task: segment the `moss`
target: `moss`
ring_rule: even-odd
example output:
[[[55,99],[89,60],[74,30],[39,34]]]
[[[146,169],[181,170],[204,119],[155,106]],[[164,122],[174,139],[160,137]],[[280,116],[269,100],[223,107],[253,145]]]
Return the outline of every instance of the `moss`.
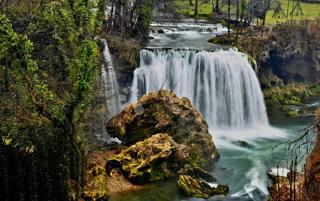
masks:
[[[215,188],[216,187],[212,187],[200,178],[192,177],[194,176],[184,175],[180,175],[178,180],[178,184],[181,190],[188,196],[193,197],[204,198],[206,199],[214,195],[222,194],[225,195],[229,192],[229,187],[225,185],[219,185]]]
[[[235,41],[234,34],[232,34],[229,40],[228,35],[224,34],[222,35],[218,35],[208,40],[208,42],[221,45],[230,45],[234,44]]]
[[[139,43],[139,40],[132,38],[128,38],[124,39],[118,36],[117,36],[111,35],[113,36],[106,36],[110,50],[114,57],[118,59],[115,62],[119,64],[120,66],[124,66],[127,68],[125,69],[121,70],[125,72],[129,70],[129,71],[133,71],[134,69],[138,67],[139,63],[140,51],[141,47]]]
[[[290,110],[288,113],[288,114],[290,117],[294,117],[298,116],[298,112],[293,110]]]
[[[102,166],[97,165],[93,167],[92,168],[92,169],[87,170],[86,177],[85,189],[82,195],[82,198],[87,201],[104,201],[108,200],[109,197],[107,187],[107,179],[106,175],[105,170]]]
[[[140,184],[149,182],[154,181],[164,180],[175,176],[178,169],[185,163],[188,156],[188,152],[186,148],[182,145],[177,144],[168,134],[163,133],[152,136],[143,141],[138,142],[116,155],[112,158],[108,159],[106,165],[108,175],[112,169],[120,169],[124,174],[131,182]],[[182,151],[184,154],[179,155]]]
[[[298,115],[298,113],[290,108],[289,106],[299,106],[304,105],[304,100],[309,97],[313,95],[312,88],[307,85],[299,84],[300,85],[295,84],[294,85],[290,85],[279,87],[275,87],[263,90],[264,95],[266,104],[270,107],[279,107],[289,115],[294,117]]]
[[[154,134],[161,133],[168,133],[177,143],[185,145],[189,150],[189,162],[202,166],[207,164],[219,156],[208,130],[208,126],[199,112],[195,109],[187,98],[179,98],[173,93],[167,90],[161,90],[157,92],[152,92],[142,97],[137,103],[133,103],[127,106],[122,112],[111,119],[107,124],[107,128],[110,135],[114,137],[118,137],[125,145],[131,145],[136,142],[147,138]],[[117,131],[123,128],[125,129],[124,134]],[[142,110],[138,108],[144,108]]]

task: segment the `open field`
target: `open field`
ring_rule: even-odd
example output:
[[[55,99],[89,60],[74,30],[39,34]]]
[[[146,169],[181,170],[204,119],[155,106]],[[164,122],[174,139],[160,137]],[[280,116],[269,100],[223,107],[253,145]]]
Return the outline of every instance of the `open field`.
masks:
[[[289,4],[289,9],[287,9],[288,7],[288,1],[286,0],[280,0],[281,5],[284,11],[285,16],[287,14],[287,10],[289,10],[289,17],[283,16],[279,18],[274,18],[272,17],[274,12],[272,9],[268,11],[266,19],[266,23],[270,25],[279,22],[284,22],[284,21],[293,19],[294,20],[304,20],[306,19],[311,20],[320,17],[320,3],[307,3],[301,2],[300,4],[304,15],[296,16],[290,16],[290,12],[292,8],[296,3],[296,1],[290,1]],[[189,7],[189,0],[176,0],[175,3],[178,8],[178,13],[181,14],[194,15],[194,6]],[[212,12],[212,2],[210,1],[207,3],[202,3],[202,0],[199,0],[199,16],[201,17],[205,17],[211,14]],[[223,2],[222,6],[222,10],[223,12],[227,12],[227,4]],[[234,6],[231,6],[231,16],[235,16],[235,10]]]

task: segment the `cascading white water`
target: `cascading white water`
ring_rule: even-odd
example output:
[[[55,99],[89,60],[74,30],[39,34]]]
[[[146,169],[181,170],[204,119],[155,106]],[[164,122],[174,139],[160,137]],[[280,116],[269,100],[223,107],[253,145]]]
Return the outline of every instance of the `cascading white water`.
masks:
[[[140,67],[135,70],[132,89],[131,101],[136,101],[139,97],[148,92],[163,89],[169,89],[175,92],[179,96],[188,97],[192,102],[201,112],[211,128],[246,128],[259,125],[268,125],[268,120],[263,97],[258,80],[255,73],[250,64],[246,55],[235,50],[209,52],[205,51],[179,50],[142,50],[140,54]]]
[[[104,46],[103,56],[104,54],[105,63],[102,67],[101,70],[102,78],[105,90],[108,114],[108,118],[112,117],[120,111],[121,107],[120,100],[119,87],[115,72],[113,66],[112,60],[108,45],[107,44],[105,39],[101,39],[102,42]]]

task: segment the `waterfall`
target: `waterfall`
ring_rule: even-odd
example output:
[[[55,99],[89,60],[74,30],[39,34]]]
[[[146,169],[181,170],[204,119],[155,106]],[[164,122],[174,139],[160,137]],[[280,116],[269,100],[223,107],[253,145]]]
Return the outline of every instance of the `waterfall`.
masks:
[[[140,67],[135,70],[132,88],[131,101],[135,101],[145,93],[162,89],[169,89],[175,92],[179,96],[184,97],[188,97],[203,115],[211,128],[243,128],[252,127],[258,125],[268,125],[268,120],[262,92],[256,75],[250,64],[246,55],[235,50],[220,50],[213,52],[189,50],[142,50],[140,54]]]
[[[112,60],[108,45],[107,44],[105,39],[101,39],[101,40],[104,45],[104,49],[103,53],[105,62],[101,69],[102,79],[104,85],[104,89],[106,98],[107,110],[107,118],[111,118],[112,117],[120,111],[121,107],[120,100],[119,87],[116,76],[113,66]]]

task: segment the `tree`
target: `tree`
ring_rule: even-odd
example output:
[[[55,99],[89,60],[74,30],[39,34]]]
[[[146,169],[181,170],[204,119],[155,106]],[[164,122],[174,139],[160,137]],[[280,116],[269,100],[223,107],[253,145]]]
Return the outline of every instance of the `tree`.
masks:
[[[154,0],[136,0],[130,1],[126,0],[122,0],[118,1],[114,0],[111,3],[111,7],[108,19],[108,31],[115,33],[120,33],[123,39],[126,35],[133,36],[137,36],[143,38],[147,37],[149,32],[149,27],[151,20],[153,10],[153,6]],[[167,5],[171,0],[160,0],[155,3],[159,5],[162,1],[163,5]]]
[[[240,6],[240,2],[239,1],[241,0],[236,0],[236,22],[237,26],[239,23],[239,14]]]
[[[31,1],[23,0],[19,1],[7,1],[7,7],[3,8],[4,14],[0,13],[0,76],[6,74],[7,79],[0,86],[1,93],[0,106],[1,114],[0,133],[0,157],[1,163],[0,174],[5,176],[0,178],[0,185],[7,187],[0,190],[0,198],[6,200],[71,200],[71,192],[74,200],[78,200],[81,193],[82,172],[84,153],[76,128],[90,100],[89,98],[93,88],[98,67],[100,67],[100,55],[98,46],[94,38],[100,31],[102,20],[105,20],[103,3],[98,1],[78,0],[61,0],[51,1],[35,0]],[[25,7],[29,2],[32,6]],[[99,13],[98,5],[102,6]]]
[[[150,24],[151,24],[151,20],[153,8],[153,1],[151,0],[138,0],[136,5],[136,9],[137,21],[135,27],[133,28],[139,32],[137,33],[140,33],[142,38],[148,36]]]
[[[275,18],[276,18],[286,17],[286,14],[285,14],[280,2],[276,2],[276,4],[274,8],[273,9],[273,13],[272,17]]]
[[[228,0],[228,39],[230,42],[230,14],[231,0]]]
[[[195,0],[195,8],[194,15],[197,16],[198,14],[198,0]]]
[[[219,15],[221,13],[219,5],[220,5],[219,2],[219,0],[216,0],[215,7],[215,11],[216,15]]]

